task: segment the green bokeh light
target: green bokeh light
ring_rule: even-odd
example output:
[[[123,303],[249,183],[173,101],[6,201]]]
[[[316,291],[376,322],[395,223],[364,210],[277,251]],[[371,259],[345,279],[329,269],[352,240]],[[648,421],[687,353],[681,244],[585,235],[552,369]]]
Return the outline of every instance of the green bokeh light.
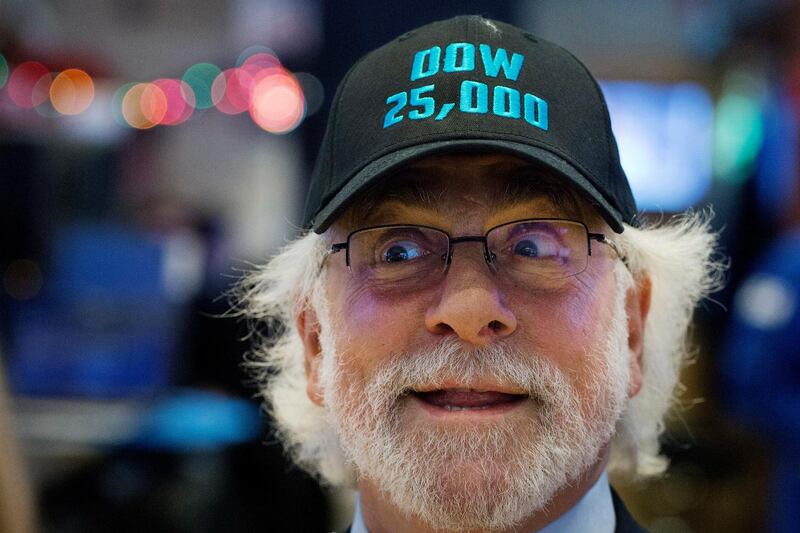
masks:
[[[122,106],[123,100],[128,91],[137,83],[133,82],[130,82],[121,86],[114,94],[111,101],[111,112],[114,119],[120,126],[127,127],[131,127],[125,118],[123,114]]]
[[[0,88],[4,87],[8,79],[9,75],[9,69],[7,61],[4,56],[0,53]]]
[[[764,134],[761,106],[757,99],[750,95],[744,94],[728,93],[720,99],[717,109],[715,129],[714,165],[715,173],[720,179],[734,183],[740,183],[746,180],[761,148]]]
[[[713,161],[714,175],[718,180],[734,184],[742,184],[751,176],[764,140],[764,106],[768,96],[768,86],[766,73],[757,68],[747,68],[728,71],[723,80],[723,90],[716,106]]]
[[[196,98],[195,109],[206,109],[212,107],[216,103],[212,97],[212,86],[215,79],[221,74],[221,70],[215,65],[208,63],[198,63],[188,68],[182,78],[192,89]]]

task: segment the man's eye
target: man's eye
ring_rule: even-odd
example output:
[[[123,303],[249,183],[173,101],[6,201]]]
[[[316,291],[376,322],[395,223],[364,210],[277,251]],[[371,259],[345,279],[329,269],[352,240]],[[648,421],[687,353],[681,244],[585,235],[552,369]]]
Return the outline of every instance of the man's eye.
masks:
[[[389,263],[410,261],[419,258],[425,253],[423,248],[418,243],[411,241],[402,241],[393,243],[387,246],[381,254],[381,261]]]
[[[542,258],[555,257],[560,255],[560,247],[554,240],[543,236],[533,235],[529,235],[517,240],[512,246],[512,251],[514,256],[526,258]]]

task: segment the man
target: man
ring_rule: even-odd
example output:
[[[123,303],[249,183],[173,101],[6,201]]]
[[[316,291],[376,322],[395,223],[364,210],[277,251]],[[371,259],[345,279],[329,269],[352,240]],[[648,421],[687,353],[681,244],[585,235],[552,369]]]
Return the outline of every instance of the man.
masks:
[[[347,74],[336,95],[306,204],[307,232],[240,285],[241,312],[274,330],[254,350],[250,366],[259,373],[282,440],[297,463],[329,484],[351,486],[359,491],[351,533],[451,531],[639,531],[608,483],[607,471],[635,478],[661,473],[667,463],[658,455],[658,439],[684,357],[686,329],[696,302],[714,285],[718,271],[709,258],[715,239],[698,217],[683,217],[661,228],[639,228],[634,200],[622,169],[603,96],[587,69],[565,50],[506,24],[470,15],[427,25],[402,36],[362,58]]]

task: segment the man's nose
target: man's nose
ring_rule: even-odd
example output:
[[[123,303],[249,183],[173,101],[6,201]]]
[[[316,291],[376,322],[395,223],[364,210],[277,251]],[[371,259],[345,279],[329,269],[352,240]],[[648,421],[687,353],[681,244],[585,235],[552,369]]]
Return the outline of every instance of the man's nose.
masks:
[[[442,284],[439,297],[427,310],[425,320],[427,329],[432,333],[439,335],[455,333],[464,341],[474,345],[485,345],[493,341],[511,334],[516,330],[517,320],[514,314],[507,306],[506,298],[497,283],[498,279],[488,266],[478,246],[465,245],[457,249]]]

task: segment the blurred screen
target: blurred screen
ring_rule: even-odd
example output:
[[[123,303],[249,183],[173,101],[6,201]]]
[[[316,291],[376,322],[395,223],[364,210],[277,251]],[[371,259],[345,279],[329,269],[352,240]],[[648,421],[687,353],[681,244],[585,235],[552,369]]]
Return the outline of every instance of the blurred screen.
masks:
[[[629,179],[639,210],[671,212],[683,210],[702,200],[711,183],[712,175],[713,128],[713,103],[707,91],[695,83],[657,84],[644,82],[608,81],[600,83],[606,97],[612,124],[620,150],[621,163]]]

